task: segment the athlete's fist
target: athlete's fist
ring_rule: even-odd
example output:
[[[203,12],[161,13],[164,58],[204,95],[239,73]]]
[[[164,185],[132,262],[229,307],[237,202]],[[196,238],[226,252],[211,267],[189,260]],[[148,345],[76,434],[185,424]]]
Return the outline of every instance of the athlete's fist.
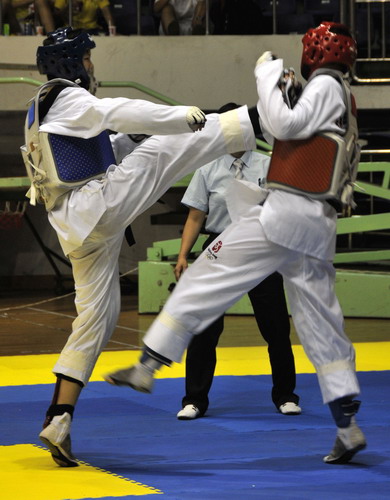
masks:
[[[206,117],[204,113],[198,107],[192,106],[194,107],[189,108],[186,117],[187,122],[191,130],[195,132],[195,131],[199,131],[203,129],[205,125],[206,121]]]
[[[256,66],[257,66],[265,62],[274,60],[276,58],[272,53],[271,51],[265,51],[259,58],[257,61]]]

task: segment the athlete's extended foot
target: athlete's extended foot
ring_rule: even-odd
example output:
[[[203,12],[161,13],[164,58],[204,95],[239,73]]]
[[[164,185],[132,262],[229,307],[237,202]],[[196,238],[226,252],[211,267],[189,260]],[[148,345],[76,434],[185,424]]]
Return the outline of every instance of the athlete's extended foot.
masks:
[[[71,440],[70,436],[71,418],[69,413],[66,412],[62,415],[54,416],[48,426],[43,429],[39,435],[40,440],[48,447],[55,462],[62,467],[74,467],[79,466],[71,451]]]
[[[142,363],[139,363],[131,367],[113,372],[104,376],[104,380],[113,385],[120,386],[128,386],[140,392],[147,393],[151,393],[153,389],[154,383],[153,371],[152,371]]]

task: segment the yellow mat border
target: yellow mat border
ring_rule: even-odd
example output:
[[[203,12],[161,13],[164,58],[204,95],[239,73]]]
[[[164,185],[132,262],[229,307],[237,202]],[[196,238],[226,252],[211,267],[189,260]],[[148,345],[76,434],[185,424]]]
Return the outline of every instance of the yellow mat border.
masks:
[[[48,450],[38,445],[27,443],[19,444],[0,446],[0,471],[1,491],[0,495],[1,499],[57,500],[76,500],[84,498],[126,498],[150,495],[159,495],[164,494],[161,490],[115,473],[100,467],[96,467],[84,461],[78,461],[79,467],[66,469],[59,467],[54,463]]]
[[[59,354],[43,354],[41,355],[11,356],[0,357],[0,386],[8,386],[46,384],[54,382],[54,377],[51,371]],[[216,371],[216,375],[231,375],[235,376],[271,374],[268,355],[266,346],[256,346],[254,347],[222,347],[217,349],[218,362]],[[356,366],[358,371],[381,371],[390,369],[390,342],[374,342],[372,343],[358,343],[354,344],[356,352]],[[132,364],[138,360],[139,351],[102,352],[91,378],[91,381],[102,381],[104,374],[114,369]],[[314,368],[304,353],[302,346],[294,344],[293,348],[297,373],[315,373]],[[184,363],[175,364],[170,368],[164,367],[158,374],[158,378],[174,378],[185,377],[185,367]]]

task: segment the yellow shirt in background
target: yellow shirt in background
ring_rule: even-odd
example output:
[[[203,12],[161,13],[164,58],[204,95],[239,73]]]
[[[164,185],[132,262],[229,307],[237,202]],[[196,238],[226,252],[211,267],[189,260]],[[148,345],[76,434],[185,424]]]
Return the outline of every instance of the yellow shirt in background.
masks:
[[[72,24],[73,28],[90,29],[94,29],[99,28],[97,17],[98,10],[110,5],[109,4],[109,0],[81,0],[76,2],[79,7],[78,13],[74,7],[73,11]],[[54,7],[60,10],[68,9],[68,0],[55,0]]]

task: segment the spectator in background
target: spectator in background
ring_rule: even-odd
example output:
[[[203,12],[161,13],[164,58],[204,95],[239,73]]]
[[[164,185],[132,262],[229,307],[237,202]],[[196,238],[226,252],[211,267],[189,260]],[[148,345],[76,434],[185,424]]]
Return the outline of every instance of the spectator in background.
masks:
[[[20,34],[20,27],[15,14],[15,10],[12,5],[12,0],[0,0],[0,3],[2,15],[3,28],[2,34],[6,34],[5,31],[4,26],[7,25],[9,26],[9,34]]]
[[[72,0],[72,27],[75,29],[82,29],[93,35],[99,35],[106,31],[106,27],[99,24],[99,13],[100,11],[108,27],[115,25],[113,17],[110,9],[109,0]],[[63,24],[67,25],[68,23],[69,7],[68,0],[54,0],[54,9],[63,17]]]
[[[52,5],[49,0],[36,0],[32,3],[31,0],[9,0],[14,10],[15,16],[19,26],[19,33],[26,34],[36,34],[35,30],[35,26],[40,25],[43,27],[45,34],[55,30],[55,23],[54,21]],[[32,27],[27,30],[24,27]]]
[[[172,36],[183,35],[205,35],[205,26],[206,4],[205,0],[155,0],[154,7],[154,14],[160,17],[160,21],[159,34]]]

